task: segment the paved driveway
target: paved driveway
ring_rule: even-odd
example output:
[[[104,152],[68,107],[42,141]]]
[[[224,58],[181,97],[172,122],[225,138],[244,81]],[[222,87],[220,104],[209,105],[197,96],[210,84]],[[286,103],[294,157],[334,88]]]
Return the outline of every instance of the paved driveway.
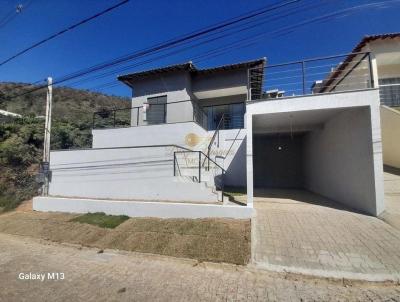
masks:
[[[386,210],[381,216],[382,219],[400,231],[400,170],[396,171],[391,171],[391,173],[387,171],[384,174],[385,199],[385,206]]]
[[[253,221],[252,234],[252,259],[257,266],[277,271],[288,271],[334,277],[342,277],[369,280],[400,280],[400,231],[394,228],[380,219],[352,212],[345,209],[320,196],[303,191],[266,190],[256,192],[255,196],[263,196],[255,198],[256,217]]]
[[[194,261],[125,252],[111,252],[97,253],[97,249],[88,249],[49,243],[12,235],[0,234],[0,301],[30,301],[185,301],[396,301],[400,295],[400,287],[389,284],[379,284],[359,283],[355,284],[308,278],[253,270],[245,267],[217,264],[198,264]],[[19,279],[19,273],[41,273],[46,275],[44,281]],[[59,281],[48,279],[47,273],[59,273]]]

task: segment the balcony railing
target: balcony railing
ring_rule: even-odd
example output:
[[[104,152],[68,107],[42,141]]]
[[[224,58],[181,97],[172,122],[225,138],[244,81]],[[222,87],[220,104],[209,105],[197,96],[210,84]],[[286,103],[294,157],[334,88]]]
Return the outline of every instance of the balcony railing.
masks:
[[[181,101],[158,104],[153,104],[145,103],[141,106],[122,108],[107,110],[101,110],[93,113],[93,129],[131,127],[147,125],[168,124],[182,122],[196,122],[205,129],[207,129],[207,115],[201,107],[196,103],[190,100],[184,100],[186,101]]]
[[[285,97],[348,91],[371,88],[375,88],[372,68],[372,64],[370,52],[359,52],[334,56],[324,57],[267,66],[250,70],[248,82],[250,100],[265,99],[275,99]]]

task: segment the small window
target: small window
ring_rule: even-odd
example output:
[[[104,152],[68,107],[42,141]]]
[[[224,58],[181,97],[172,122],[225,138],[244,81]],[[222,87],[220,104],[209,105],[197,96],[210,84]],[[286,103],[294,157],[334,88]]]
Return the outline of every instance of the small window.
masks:
[[[379,82],[379,86],[381,103],[384,105],[390,106],[392,107],[396,107],[400,106],[400,77],[395,77],[397,78],[392,78],[380,79]]]
[[[167,96],[161,96],[157,97],[147,98],[148,106],[148,107],[146,111],[146,119],[148,124],[161,124],[166,123],[167,103]]]

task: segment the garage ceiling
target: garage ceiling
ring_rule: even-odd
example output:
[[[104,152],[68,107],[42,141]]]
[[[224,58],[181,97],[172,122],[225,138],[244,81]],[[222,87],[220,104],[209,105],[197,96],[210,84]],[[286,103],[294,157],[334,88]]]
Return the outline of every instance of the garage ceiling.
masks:
[[[253,115],[253,133],[267,133],[290,132],[292,128],[292,132],[300,132],[311,131],[322,127],[324,123],[325,123],[334,116],[346,110],[353,110],[348,108],[346,109],[327,109],[317,110],[301,111],[278,113],[271,113],[267,114]]]

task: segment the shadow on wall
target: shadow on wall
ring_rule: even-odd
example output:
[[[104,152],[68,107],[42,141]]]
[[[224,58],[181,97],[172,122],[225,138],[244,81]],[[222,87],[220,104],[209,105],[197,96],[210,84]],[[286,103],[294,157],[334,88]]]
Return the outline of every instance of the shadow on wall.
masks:
[[[225,186],[242,187],[246,187],[246,138],[244,138],[232,159],[230,164],[226,171],[225,178]],[[236,138],[232,144],[232,145],[236,142]],[[233,147],[231,146],[229,150]],[[229,151],[226,153],[229,154]],[[238,133],[239,135],[240,129]]]

